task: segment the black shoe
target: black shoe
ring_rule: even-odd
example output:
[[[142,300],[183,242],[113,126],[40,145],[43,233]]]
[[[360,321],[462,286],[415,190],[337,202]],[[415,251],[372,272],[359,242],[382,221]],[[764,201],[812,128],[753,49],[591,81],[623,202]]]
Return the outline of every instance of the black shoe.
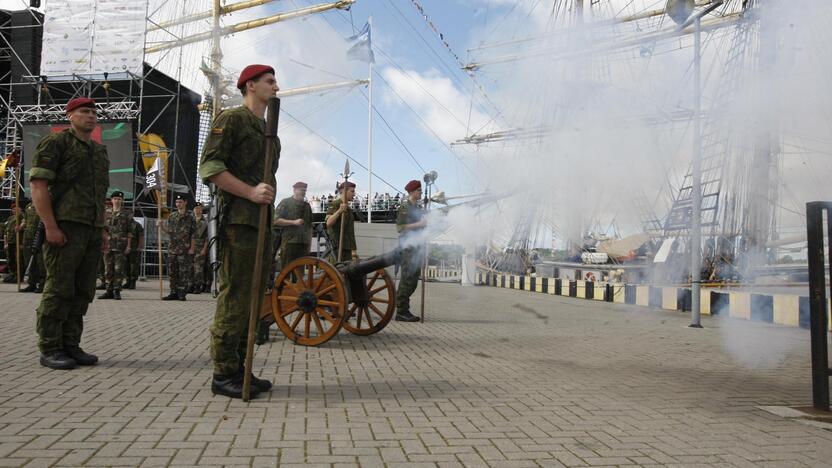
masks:
[[[6,284],[14,283],[17,281],[16,276],[13,274],[9,274],[3,279],[3,283],[8,283]]]
[[[64,352],[73,360],[79,365],[84,366],[90,366],[96,364],[99,360],[97,356],[85,352],[78,346],[70,346],[64,348]]]
[[[267,392],[271,390],[272,386],[272,382],[268,380],[258,378],[252,374],[251,377],[251,384],[252,388],[256,388],[260,392]]]
[[[31,292],[35,292],[36,290],[37,289],[35,284],[30,284],[25,288],[20,290],[19,292],[27,292],[25,293]]]
[[[112,299],[116,296],[114,296],[114,292],[111,290],[107,290],[105,293],[99,296],[98,295],[98,299]]]
[[[96,290],[103,290],[107,289],[107,288],[105,283],[102,283],[96,286]]]
[[[395,317],[396,322],[397,321],[410,322],[419,322],[420,318],[411,314],[410,312],[404,312],[402,313],[397,313]]]
[[[211,388],[213,394],[226,396],[232,398],[242,399],[243,383],[242,374],[238,374],[231,377],[214,375]],[[260,392],[260,388],[252,384],[250,390],[250,397],[253,398],[257,396]]]
[[[57,351],[46,354],[41,354],[40,359],[40,365],[54,369],[66,370],[75,368],[77,364],[75,360],[62,351]]]
[[[178,300],[181,301],[186,301],[186,293],[184,292],[180,292],[177,297]]]
[[[121,300],[120,290],[114,290],[113,293],[113,299],[117,300]]]
[[[192,286],[190,293],[193,294],[201,294],[202,290],[201,286],[194,286],[193,288]]]
[[[269,327],[262,324],[261,323],[258,327],[256,339],[255,343],[258,345],[263,345],[269,341]]]
[[[162,298],[163,301],[178,300],[179,298],[178,294],[174,292],[171,292],[170,294]]]
[[[43,283],[38,283],[34,292],[37,293],[42,293],[43,291],[44,286]]]

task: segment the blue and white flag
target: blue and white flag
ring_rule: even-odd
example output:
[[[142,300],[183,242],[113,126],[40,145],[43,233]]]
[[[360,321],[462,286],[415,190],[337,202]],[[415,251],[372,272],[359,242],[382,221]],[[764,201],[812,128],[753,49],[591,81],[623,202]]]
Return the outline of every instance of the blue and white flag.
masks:
[[[347,53],[347,57],[352,60],[358,60],[370,63],[375,63],[374,56],[372,49],[371,36],[371,28],[368,21],[358,33],[348,39],[352,44]]]

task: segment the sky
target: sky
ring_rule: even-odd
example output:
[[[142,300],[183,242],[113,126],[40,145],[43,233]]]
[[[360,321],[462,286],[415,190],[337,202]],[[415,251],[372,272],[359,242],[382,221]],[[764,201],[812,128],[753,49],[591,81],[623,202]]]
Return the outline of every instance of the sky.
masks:
[[[282,89],[368,77],[368,64],[347,59],[348,38],[372,17],[375,58],[373,81],[373,191],[394,193],[432,169],[440,174],[435,187],[450,196],[492,191],[525,195],[489,214],[490,218],[465,223],[504,223],[504,237],[525,216],[546,220],[560,237],[574,237],[577,231],[618,225],[623,234],[637,232],[644,214],[636,208],[642,198],[654,213],[662,217],[692,158],[691,124],[645,124],[642,118],[692,112],[691,38],[656,41],[629,47],[612,55],[570,54],[674,26],[664,14],[636,24],[543,36],[525,43],[516,40],[557,30],[568,13],[559,10],[568,0],[357,0],[349,11],[335,10],[235,34],[222,40],[225,70],[232,80],[250,62],[275,65]],[[279,133],[283,149],[278,176],[278,197],[288,196],[295,181],[307,181],[310,195],[331,193],[348,157],[359,192],[368,191],[368,117],[367,86],[283,99]],[[801,70],[770,86],[768,93],[797,94],[788,122],[802,134],[798,147],[789,147],[782,170],[791,179],[781,201],[795,214],[808,199],[829,197],[824,181],[832,174],[827,127],[829,94],[818,79],[832,71],[828,59],[813,56],[815,44],[829,39],[827,32],[825,37],[787,38],[782,69]],[[734,33],[728,29],[704,35],[704,108],[717,107],[731,84],[724,66]],[[146,59],[201,93],[205,88],[197,67],[208,46],[203,43]],[[761,110],[751,104],[762,94],[739,95],[738,104],[710,124],[716,133],[731,129],[732,138],[742,139]],[[549,137],[479,146],[451,144],[467,135],[516,128],[544,128]],[[283,0],[227,16],[222,23],[228,25],[324,2],[320,0]],[[151,0],[152,19],[159,20],[209,9],[209,0]],[[608,0],[597,3],[597,13],[607,18],[662,8],[664,0]],[[470,77],[460,66],[519,53],[539,53],[538,59],[484,66]],[[210,25],[204,21],[174,29],[180,37],[207,29]],[[809,20],[798,16],[781,25],[784,31],[815,31],[793,26]],[[791,13],[815,11],[820,19],[831,16],[828,9],[794,8]],[[0,0],[0,8],[20,8],[25,0]],[[796,0],[788,5],[818,6],[817,0]],[[499,42],[501,46],[476,49]]]

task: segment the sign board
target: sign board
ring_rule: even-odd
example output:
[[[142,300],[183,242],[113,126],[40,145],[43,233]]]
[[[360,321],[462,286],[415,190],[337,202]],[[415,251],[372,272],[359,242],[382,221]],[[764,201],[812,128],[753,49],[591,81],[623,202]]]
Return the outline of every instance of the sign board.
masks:
[[[164,181],[163,166],[161,163],[161,157],[157,157],[152,166],[148,171],[146,175],[146,186],[147,190],[163,190]]]
[[[147,2],[132,0],[47,0],[45,11],[41,65],[41,74],[50,77],[58,77],[100,75],[106,72],[113,75],[128,72],[138,75],[143,73]]]

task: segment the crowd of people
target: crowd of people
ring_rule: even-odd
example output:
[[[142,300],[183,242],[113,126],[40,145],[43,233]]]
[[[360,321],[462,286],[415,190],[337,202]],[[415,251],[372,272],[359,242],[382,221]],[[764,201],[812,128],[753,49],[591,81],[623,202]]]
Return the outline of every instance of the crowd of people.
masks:
[[[376,192],[372,199],[372,211],[394,211],[398,210],[402,203],[403,198],[401,194],[397,193],[391,196],[389,193],[380,193]],[[330,195],[312,196],[309,200],[310,204],[314,213],[326,213],[329,207],[337,198],[338,194],[328,194]],[[367,212],[370,201],[369,193],[364,195],[356,195],[355,199],[349,203],[350,208],[355,211]]]
[[[405,186],[406,196],[375,194],[372,199],[355,197],[356,183],[339,183],[338,195],[306,199],[306,182],[295,183],[292,196],[275,205],[275,170],[281,148],[274,117],[263,120],[279,89],[272,66],[250,65],[243,70],[237,82],[245,104],[221,112],[214,121],[203,148],[199,170],[200,179],[217,187],[216,202],[221,214],[217,233],[218,289],[214,318],[207,337],[213,365],[212,393],[233,398],[248,398],[271,389],[272,383],[245,371],[250,310],[259,310],[268,284],[269,268],[254,271],[253,265],[270,265],[278,250],[283,267],[311,252],[313,206],[325,214],[332,263],[358,259],[355,231],[356,210],[365,210],[370,202],[376,210],[397,210],[396,224],[401,243],[400,280],[395,299],[397,321],[414,322],[420,319],[410,313],[410,296],[415,290],[424,257],[420,235],[427,223],[421,203],[421,183],[414,179]],[[96,279],[103,262],[105,293],[98,298],[121,300],[121,289],[134,287],[131,256],[143,250],[142,231],[136,228],[132,213],[123,207],[124,193],[113,191],[107,206],[110,162],[106,146],[91,137],[97,125],[96,103],[92,98],[74,98],[65,107],[69,128],[43,137],[32,156],[29,177],[33,213],[39,220],[27,220],[17,207],[5,232],[7,252],[11,237],[31,237],[24,231],[38,223],[44,241],[36,256],[43,260],[43,275],[31,274],[33,290],[42,290],[36,323],[41,366],[65,370],[97,364],[99,358],[80,347],[88,305],[95,299]],[[177,197],[175,211],[165,220],[158,220],[159,227],[168,237],[168,269],[171,290],[164,300],[185,300],[187,294],[200,292],[206,288],[204,267],[208,251],[207,224],[199,204],[191,210],[185,197]],[[306,312],[317,322],[331,313],[325,307]],[[300,293],[296,310],[301,306],[300,298],[322,294],[310,288]],[[306,334],[310,332],[308,314]]]

